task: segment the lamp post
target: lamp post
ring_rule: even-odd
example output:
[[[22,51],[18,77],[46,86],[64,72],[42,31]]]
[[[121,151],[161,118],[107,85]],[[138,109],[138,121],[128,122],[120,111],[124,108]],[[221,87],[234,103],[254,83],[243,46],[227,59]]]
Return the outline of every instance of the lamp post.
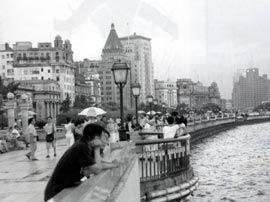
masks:
[[[138,105],[137,101],[138,103],[138,98],[140,95],[140,91],[141,87],[139,83],[134,83],[132,86],[132,93],[135,98],[135,106],[136,122],[137,127],[138,125],[138,111],[137,109]]]
[[[153,103],[155,108],[154,109],[156,112],[157,110],[156,109],[157,103],[158,105],[158,100],[157,99],[153,99]]]
[[[125,132],[124,126],[124,122],[123,105],[123,88],[127,82],[128,72],[130,68],[128,66],[126,62],[122,62],[120,61],[114,63],[111,70],[113,74],[114,80],[116,85],[119,86],[120,92],[120,112],[121,122],[121,126],[119,130],[120,136],[120,140],[127,140],[127,136]]]
[[[151,109],[152,106],[151,105],[153,101],[153,96],[152,95],[148,95],[146,98],[148,103],[149,103],[150,111],[150,117],[152,114],[152,107]]]
[[[165,106],[166,108],[166,103],[163,102],[162,105],[163,113],[165,114],[166,113]]]

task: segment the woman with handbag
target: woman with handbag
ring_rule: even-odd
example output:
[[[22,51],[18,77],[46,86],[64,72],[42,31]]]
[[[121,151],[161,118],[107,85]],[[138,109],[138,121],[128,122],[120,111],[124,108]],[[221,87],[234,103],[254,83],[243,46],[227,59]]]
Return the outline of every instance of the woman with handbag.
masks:
[[[50,156],[50,147],[52,144],[52,146],[54,150],[54,156],[56,156],[56,150],[55,135],[56,127],[54,123],[52,121],[52,117],[48,117],[47,119],[47,123],[44,127],[44,129],[46,133],[46,142],[47,154],[46,158],[49,158]]]

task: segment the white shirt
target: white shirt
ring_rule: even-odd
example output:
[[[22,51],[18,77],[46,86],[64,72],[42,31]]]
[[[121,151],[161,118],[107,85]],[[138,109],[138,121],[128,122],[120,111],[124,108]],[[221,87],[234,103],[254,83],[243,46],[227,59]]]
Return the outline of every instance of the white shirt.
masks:
[[[21,135],[20,134],[17,129],[13,129],[12,132],[12,137],[13,135],[16,139],[17,138]]]
[[[35,128],[34,125],[30,124],[27,129],[29,135],[30,134],[31,134],[35,137],[37,137],[37,133]]]
[[[164,126],[162,131],[164,136],[164,140],[166,138],[174,138],[176,133],[177,128],[178,130],[178,125],[170,125],[168,126]]]

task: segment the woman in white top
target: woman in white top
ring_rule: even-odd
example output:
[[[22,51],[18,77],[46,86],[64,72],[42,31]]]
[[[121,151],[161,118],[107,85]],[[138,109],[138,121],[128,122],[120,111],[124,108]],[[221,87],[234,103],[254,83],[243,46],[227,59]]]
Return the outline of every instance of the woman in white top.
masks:
[[[73,145],[74,141],[74,136],[73,131],[75,127],[73,123],[72,123],[70,118],[67,118],[67,124],[64,125],[65,130],[66,132],[66,136],[65,134],[66,138],[68,147],[69,146]]]
[[[168,126],[164,126],[162,132],[163,132],[163,136],[164,140],[166,138],[174,138],[176,133],[177,128],[178,130],[178,125],[175,125],[174,122],[174,118],[171,116],[170,115],[167,119],[168,124],[169,124]]]
[[[114,143],[119,141],[118,125],[114,121],[111,117],[108,121],[107,128],[108,132],[109,130],[110,136],[110,143]]]
[[[52,117],[48,117],[47,119],[47,123],[44,127],[44,129],[46,133],[46,142],[47,154],[46,158],[49,158],[50,156],[50,145],[52,145],[54,152],[54,158],[56,155],[56,150],[55,135],[56,127],[54,123],[52,121]]]

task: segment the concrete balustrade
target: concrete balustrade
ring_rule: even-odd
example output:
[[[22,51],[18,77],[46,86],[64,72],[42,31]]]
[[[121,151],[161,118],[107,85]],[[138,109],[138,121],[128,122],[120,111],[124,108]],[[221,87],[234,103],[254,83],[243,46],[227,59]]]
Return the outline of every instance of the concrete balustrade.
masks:
[[[78,187],[65,189],[53,198],[54,202],[94,201],[107,201],[114,202],[112,201],[123,202],[129,201],[132,202],[140,202],[140,181],[137,155],[133,152],[134,144],[130,143],[122,142],[120,143],[112,144],[112,150],[110,158],[112,160],[118,160],[120,163],[120,167],[104,171],[97,175],[94,175],[85,181],[80,185]]]

